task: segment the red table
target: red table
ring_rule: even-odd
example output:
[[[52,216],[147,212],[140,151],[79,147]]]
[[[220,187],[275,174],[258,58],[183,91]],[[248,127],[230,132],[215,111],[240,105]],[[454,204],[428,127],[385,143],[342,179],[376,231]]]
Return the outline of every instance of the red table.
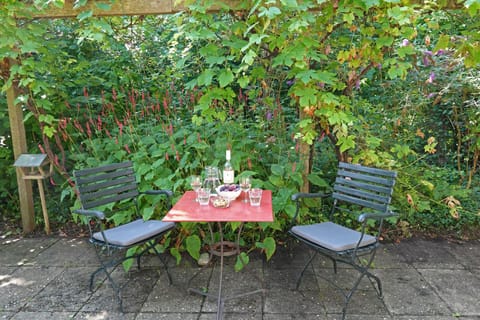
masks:
[[[261,206],[257,207],[253,207],[248,203],[242,202],[244,194],[242,194],[235,200],[231,202],[229,208],[216,208],[211,205],[205,206],[199,205],[195,200],[196,195],[194,191],[187,191],[165,216],[163,221],[180,222],[273,222],[272,199],[271,190],[264,190],[262,195]]]
[[[235,200],[231,202],[229,208],[215,208],[211,203],[207,206],[202,206],[195,201],[196,195],[194,191],[187,191],[165,216],[163,221],[180,222],[208,222],[213,243],[213,233],[210,223],[218,223],[220,234],[220,241],[216,244],[211,244],[210,253],[214,255],[220,256],[220,273],[219,290],[217,300],[217,319],[223,319],[223,309],[225,300],[241,297],[255,293],[263,292],[263,289],[257,290],[228,298],[222,296],[223,263],[224,251],[224,246],[234,246],[233,254],[240,254],[239,240],[244,222],[273,222],[272,197],[271,190],[264,190],[262,196],[261,205],[257,207],[253,207],[248,203],[242,202],[244,194]],[[222,223],[227,222],[243,222],[238,230],[236,243],[223,241],[223,228]],[[213,296],[201,290],[193,289],[188,289],[192,292],[206,296],[212,297]],[[220,251],[216,250],[217,246],[220,246]]]

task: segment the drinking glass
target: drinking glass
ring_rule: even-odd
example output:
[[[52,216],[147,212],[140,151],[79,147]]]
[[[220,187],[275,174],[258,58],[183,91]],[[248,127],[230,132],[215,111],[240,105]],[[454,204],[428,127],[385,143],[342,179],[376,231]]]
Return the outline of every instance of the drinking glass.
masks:
[[[210,200],[210,189],[202,188],[201,187],[198,191],[198,201],[200,205],[208,205]]]
[[[197,175],[192,175],[190,178],[190,184],[191,188],[195,191],[196,195],[195,201],[199,202],[198,201],[198,191],[202,186],[202,184],[201,177]]]
[[[246,203],[248,202],[247,194],[251,187],[251,178],[247,176],[243,177],[241,177],[240,182],[240,187],[242,191],[243,193],[244,191],[244,198],[242,201]]]
[[[262,195],[262,189],[256,188],[252,188],[249,192],[250,205],[253,206],[260,206]]]

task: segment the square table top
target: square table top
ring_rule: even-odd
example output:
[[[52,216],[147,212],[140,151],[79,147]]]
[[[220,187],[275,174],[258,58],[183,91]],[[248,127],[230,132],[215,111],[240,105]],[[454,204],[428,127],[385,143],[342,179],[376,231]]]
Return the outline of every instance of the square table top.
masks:
[[[272,198],[272,194],[270,190],[263,190],[261,205],[257,207],[252,206],[248,203],[242,202],[244,194],[241,194],[238,198],[231,202],[229,208],[215,208],[210,201],[209,205],[201,205],[195,201],[196,195],[194,191],[187,191],[173,207],[169,211],[163,219],[163,221],[178,222],[273,222]]]

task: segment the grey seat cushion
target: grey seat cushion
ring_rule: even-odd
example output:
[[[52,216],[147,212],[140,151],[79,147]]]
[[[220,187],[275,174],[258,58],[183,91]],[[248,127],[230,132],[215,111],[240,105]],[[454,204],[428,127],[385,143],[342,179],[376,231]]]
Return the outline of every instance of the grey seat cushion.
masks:
[[[146,221],[139,219],[132,222],[116,227],[104,231],[105,236],[110,244],[121,246],[128,246],[142,241],[169,230],[175,226],[174,222],[165,222],[157,220],[150,220]],[[93,234],[93,238],[100,241],[105,241],[100,231]]]
[[[360,232],[342,226],[331,222],[325,222],[311,225],[296,226],[291,229],[291,232],[318,245],[334,251],[342,251],[355,248],[360,238],[361,234]],[[376,242],[376,238],[370,235],[365,234],[359,247],[363,247]]]

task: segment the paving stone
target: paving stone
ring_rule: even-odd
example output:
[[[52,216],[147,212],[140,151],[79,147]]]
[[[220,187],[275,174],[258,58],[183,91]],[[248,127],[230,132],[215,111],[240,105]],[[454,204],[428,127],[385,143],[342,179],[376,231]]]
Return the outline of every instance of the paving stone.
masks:
[[[480,287],[480,279],[470,272],[463,270],[426,269],[421,269],[421,273],[431,286],[433,286],[438,294],[454,313],[464,316],[475,315],[480,315],[480,299],[478,291]]]
[[[298,291],[286,290],[281,288],[268,290],[265,301],[264,313],[296,314],[305,314],[326,315],[326,311],[321,298],[320,300],[318,290],[312,291]]]
[[[112,274],[113,279],[122,286],[122,297],[125,313],[121,313],[114,292],[104,274],[100,273],[96,278],[93,293],[88,289],[90,274],[99,266],[93,248],[81,239],[43,237],[3,240],[0,244],[0,319],[17,320],[29,319],[38,320],[74,319],[91,320],[148,320],[152,319],[183,320],[216,319],[217,300],[189,293],[188,287],[217,292],[219,280],[218,257],[205,267],[199,268],[197,262],[186,254],[178,266],[172,257],[166,256],[174,284],[169,285],[167,276],[157,256],[149,255],[142,258],[142,269],[138,270],[135,266],[126,273],[120,265]],[[480,294],[480,241],[457,243],[436,240],[410,239],[397,244],[387,243],[380,246],[372,272],[383,280],[384,298],[379,300],[368,279],[362,280],[347,309],[347,320],[480,320],[480,306],[477,299]],[[249,320],[323,319],[328,320],[341,319],[343,297],[332,287],[332,282],[341,288],[349,288],[359,274],[348,265],[339,265],[337,276],[333,272],[331,261],[317,255],[304,274],[299,290],[293,290],[298,276],[310,254],[307,248],[292,241],[280,247],[269,262],[257,251],[249,253],[250,263],[240,272],[234,272],[235,257],[226,258],[223,285],[226,297],[261,288],[266,290],[249,296],[225,301],[224,319]]]
[[[468,242],[462,243],[454,243],[447,246],[447,250],[450,254],[454,256],[456,260],[466,268],[471,269],[477,270],[478,274],[480,274],[480,257],[480,239],[475,241]]]
[[[63,270],[47,284],[40,292],[29,299],[23,310],[32,312],[37,311],[46,311],[63,312],[63,311],[74,312],[80,310],[84,304],[88,301],[91,295],[88,288],[88,281],[84,281],[89,278],[89,274],[94,270],[90,268],[69,268],[60,270]]]
[[[137,320],[198,320],[198,316],[199,317],[197,313],[141,313],[134,319]]]
[[[265,287],[261,270],[263,262],[259,260],[250,261],[248,265],[244,267],[241,271],[236,272],[234,269],[234,260],[229,258],[224,266],[222,282],[222,297],[226,298],[225,305],[225,312],[242,313],[257,313],[261,314],[264,291]],[[216,298],[207,298],[204,303],[202,308],[202,312],[216,312],[217,308],[218,294],[220,278],[220,264],[217,260],[209,282],[209,290]],[[247,293],[253,293],[241,297],[238,295],[243,295]],[[262,289],[262,293],[257,291]]]
[[[317,314],[308,314],[304,313],[294,314],[288,314],[272,313],[268,313],[270,314],[265,314],[263,319],[266,320],[326,320],[328,316],[321,314],[323,315]]]
[[[67,238],[67,239],[53,243],[49,248],[49,250],[41,251],[36,257],[32,259],[31,263],[35,265],[57,266],[62,267],[75,267],[98,266],[98,261],[94,253],[94,247],[83,238]]]
[[[51,267],[31,267],[29,266],[16,269],[13,273],[7,276],[7,281],[2,284],[0,298],[1,308],[5,311],[19,311],[40,292],[54,279],[61,273],[63,272],[63,268]]]
[[[405,261],[416,268],[442,268],[449,269],[454,268],[456,269],[464,267],[458,260],[447,248],[449,247],[449,243],[444,240],[431,240],[431,241],[420,239],[410,239],[402,242],[398,247],[399,252],[405,257]]]
[[[384,302],[390,312],[395,315],[448,315],[452,313],[441,298],[436,293],[433,289],[417,271],[413,269],[400,270],[376,270],[382,280],[385,284],[383,289],[384,293]]]
[[[195,288],[199,288],[208,285],[208,281],[210,274],[209,269],[201,270],[196,269],[196,271],[206,271],[201,273],[189,284],[189,278],[193,276],[195,272],[193,270],[185,268],[177,268],[173,274],[173,284],[169,285],[165,277],[158,281],[152,289],[141,309],[141,313],[158,313],[162,314],[166,313],[170,314],[185,313],[199,313],[201,309],[203,298],[197,295],[191,294],[187,291],[190,285]]]
[[[46,250],[59,240],[55,238],[16,238],[3,240],[0,246],[0,265],[5,266],[14,266],[33,265],[31,259],[35,257],[40,253]]]
[[[419,316],[411,315],[409,316],[395,316],[394,315],[393,320],[477,320],[480,318],[478,317],[467,317],[451,315],[449,316],[442,316],[438,315],[432,316]]]
[[[0,311],[0,319],[4,320],[9,319],[10,319],[16,314],[13,312],[4,312]]]
[[[365,319],[372,320],[393,320],[392,316],[388,315],[374,315],[368,314],[370,315],[360,314],[352,314],[351,312],[347,314],[346,319],[347,320],[367,320]],[[329,314],[327,318],[327,320],[339,320],[343,319],[341,314],[337,314],[335,315]]]
[[[74,319],[77,320],[132,320],[137,319],[135,313],[121,313],[115,310],[102,310],[104,311],[86,312],[80,312],[75,315]]]
[[[401,250],[399,245],[391,243],[383,244],[377,249],[375,260],[372,265],[373,269],[382,269],[389,268],[398,269],[411,268],[412,266],[408,264],[405,257],[402,253],[403,251]]]
[[[75,313],[73,312],[43,312],[39,311],[35,312],[29,312],[21,311],[13,316],[10,320],[61,320],[74,319]]]

